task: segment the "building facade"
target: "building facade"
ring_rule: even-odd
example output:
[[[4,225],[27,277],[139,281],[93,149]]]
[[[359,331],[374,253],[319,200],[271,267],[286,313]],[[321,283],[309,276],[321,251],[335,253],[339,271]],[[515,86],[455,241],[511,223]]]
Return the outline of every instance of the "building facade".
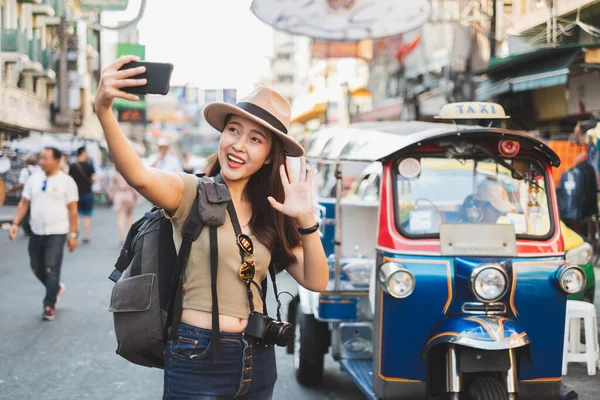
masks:
[[[85,117],[93,112],[91,105],[91,90],[99,71],[98,56],[99,32],[92,29],[86,21],[93,22],[95,17],[79,9],[78,2],[63,0],[2,0],[1,7],[0,30],[0,131],[5,139],[27,135],[31,132],[50,133],[65,132],[74,133],[77,128],[83,126]]]

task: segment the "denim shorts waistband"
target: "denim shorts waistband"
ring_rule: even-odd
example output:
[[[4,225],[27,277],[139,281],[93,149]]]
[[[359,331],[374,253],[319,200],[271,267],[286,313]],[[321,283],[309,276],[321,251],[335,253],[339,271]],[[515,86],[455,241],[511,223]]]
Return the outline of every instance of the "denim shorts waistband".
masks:
[[[212,337],[212,330],[198,327],[187,324],[181,321],[179,325],[179,330],[187,332],[194,335]],[[236,340],[241,341],[245,333],[241,332],[237,333],[221,332],[219,336],[223,339],[232,340]]]

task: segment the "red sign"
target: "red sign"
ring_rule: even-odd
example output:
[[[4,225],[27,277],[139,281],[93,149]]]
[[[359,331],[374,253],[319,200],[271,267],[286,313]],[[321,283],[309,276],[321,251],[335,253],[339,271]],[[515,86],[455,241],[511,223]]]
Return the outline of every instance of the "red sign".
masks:
[[[141,123],[146,123],[146,114],[144,109],[118,109],[118,119],[120,122]]]

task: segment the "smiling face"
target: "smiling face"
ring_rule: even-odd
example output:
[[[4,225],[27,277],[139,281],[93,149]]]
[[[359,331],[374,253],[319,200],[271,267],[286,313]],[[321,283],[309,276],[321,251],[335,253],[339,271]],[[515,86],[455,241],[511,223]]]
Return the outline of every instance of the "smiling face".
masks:
[[[246,118],[234,115],[229,120],[220,137],[218,149],[218,158],[223,178],[231,182],[238,181],[246,181],[265,164],[271,162],[269,157],[272,145],[272,134],[264,127]]]

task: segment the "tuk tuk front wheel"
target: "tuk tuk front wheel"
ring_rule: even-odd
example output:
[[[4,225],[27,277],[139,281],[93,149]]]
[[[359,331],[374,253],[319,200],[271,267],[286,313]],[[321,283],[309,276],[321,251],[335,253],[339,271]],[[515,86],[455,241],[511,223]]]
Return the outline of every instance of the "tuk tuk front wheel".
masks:
[[[300,384],[308,386],[318,384],[321,380],[323,375],[324,359],[324,349],[329,339],[328,337],[329,333],[328,326],[322,322],[316,320],[312,314],[304,314],[299,304],[297,307],[295,332],[294,339],[294,364],[297,380]]]
[[[508,393],[503,383],[498,378],[491,376],[476,376],[471,381],[468,392],[470,400],[508,400]]]

